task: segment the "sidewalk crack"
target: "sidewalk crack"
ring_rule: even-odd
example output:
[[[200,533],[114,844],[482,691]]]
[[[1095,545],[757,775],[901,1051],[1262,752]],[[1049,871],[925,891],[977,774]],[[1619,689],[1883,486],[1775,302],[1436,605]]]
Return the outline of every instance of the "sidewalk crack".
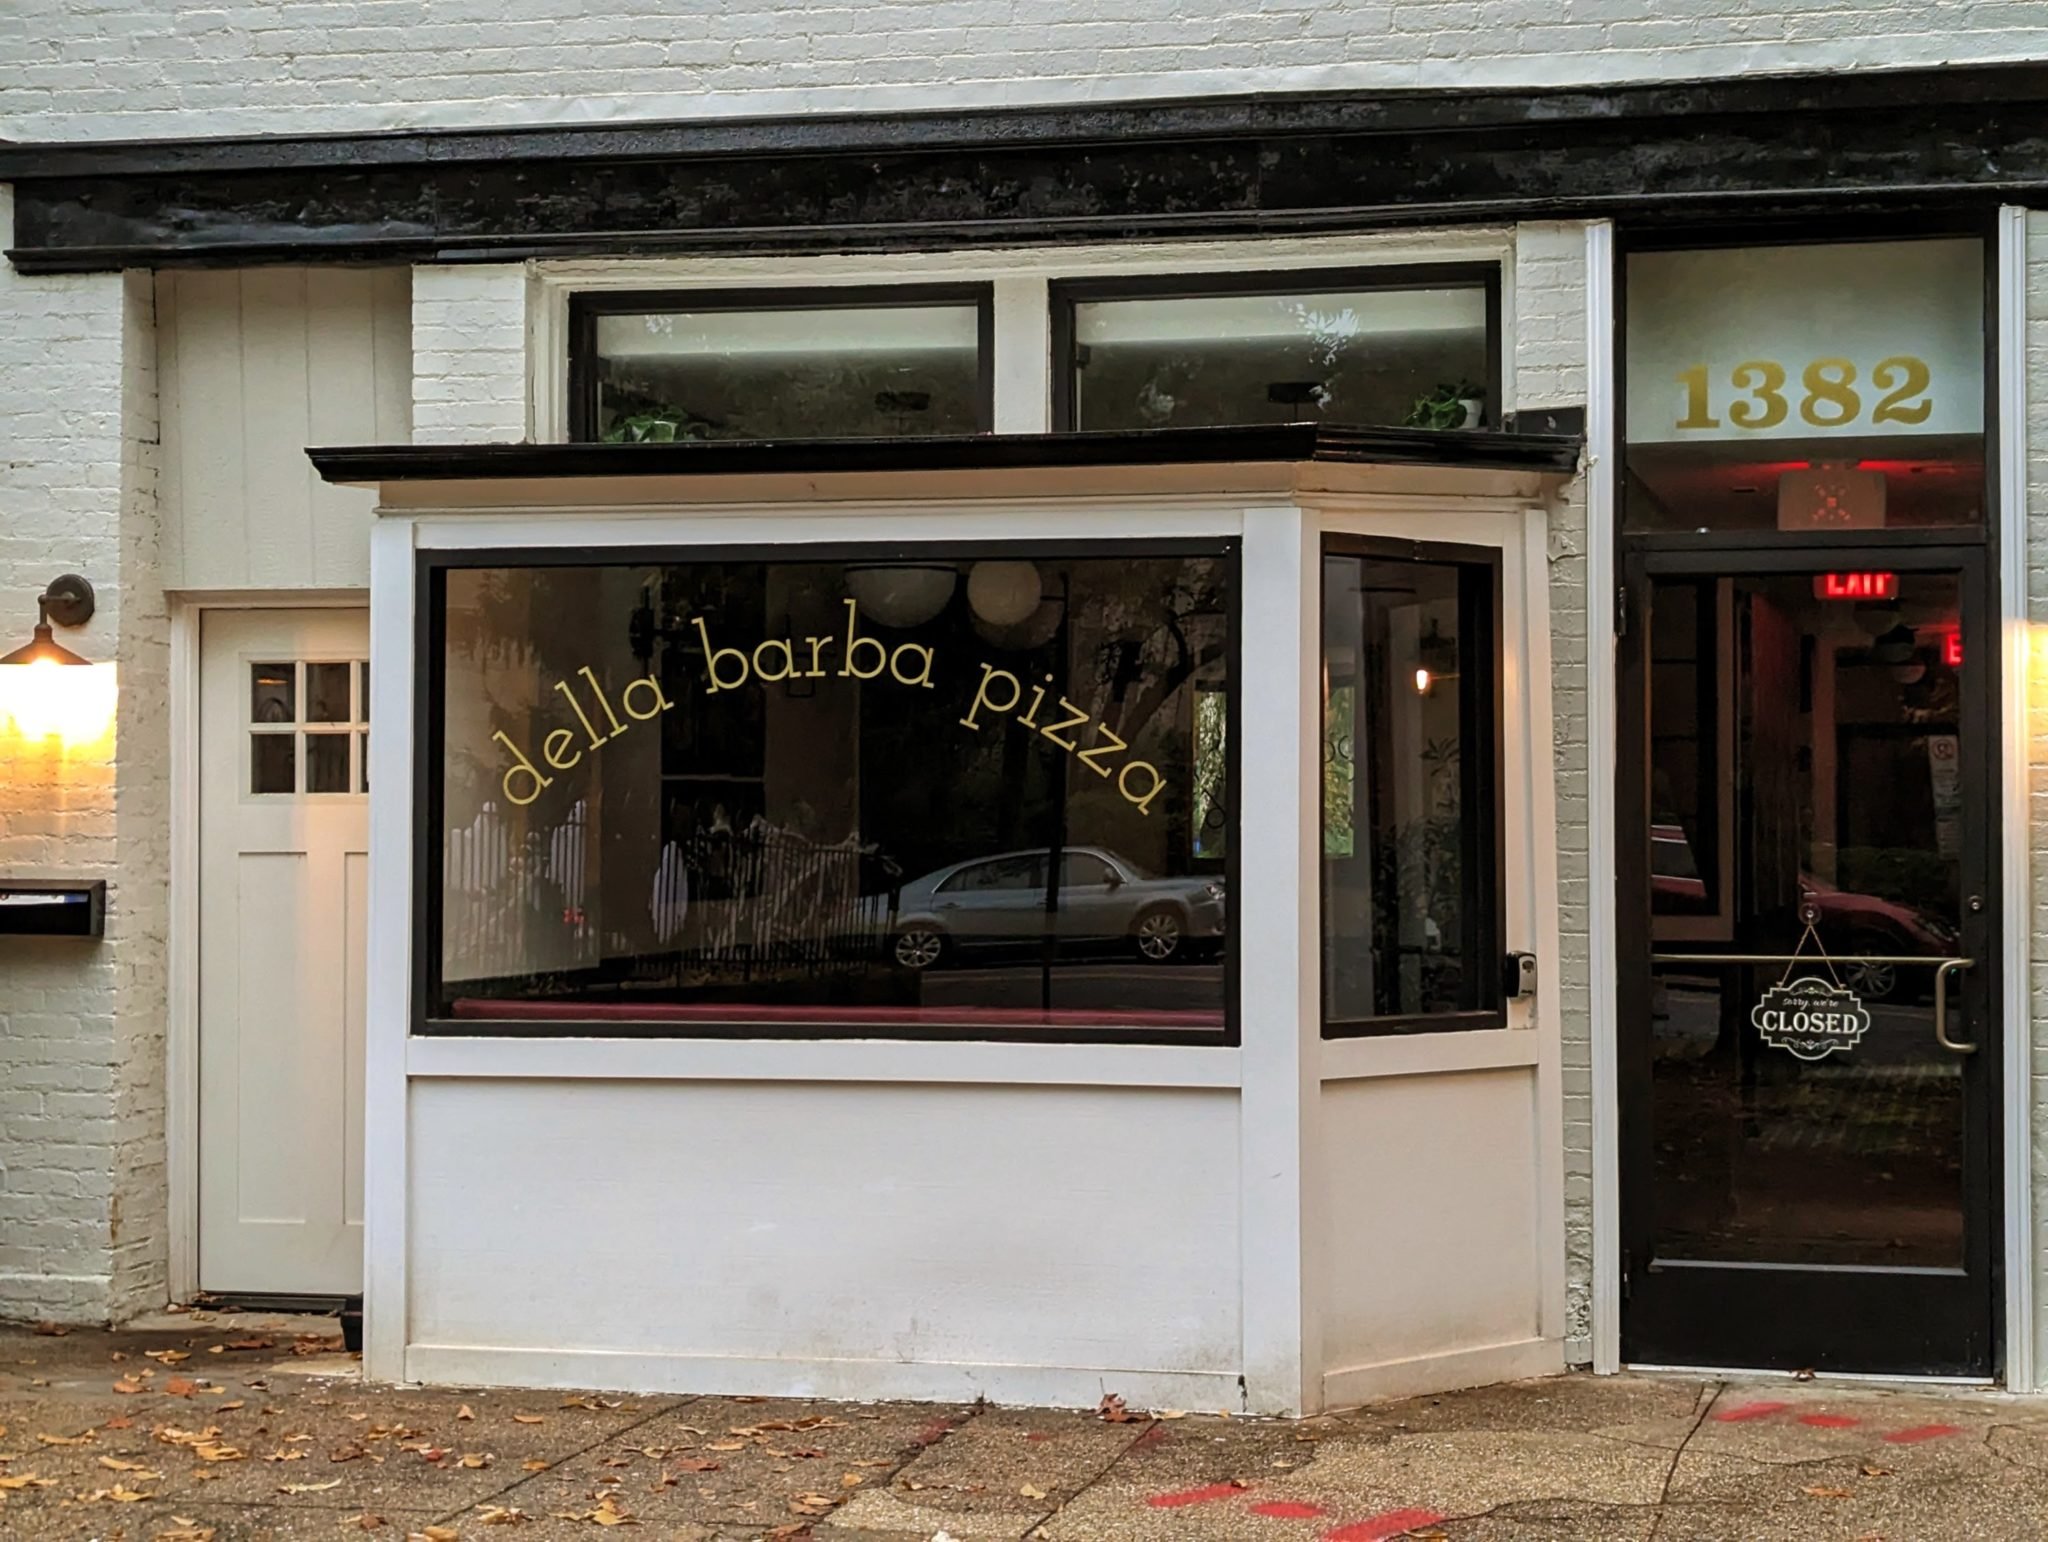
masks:
[[[631,1422],[598,1436],[582,1446],[550,1461],[548,1467],[539,1472],[525,1473],[505,1487],[487,1495],[480,1496],[452,1510],[436,1516],[436,1524],[462,1518],[486,1503],[500,1503],[522,1488],[548,1476],[564,1464],[669,1414],[677,1412],[702,1400],[702,1396],[690,1396],[655,1408]]]

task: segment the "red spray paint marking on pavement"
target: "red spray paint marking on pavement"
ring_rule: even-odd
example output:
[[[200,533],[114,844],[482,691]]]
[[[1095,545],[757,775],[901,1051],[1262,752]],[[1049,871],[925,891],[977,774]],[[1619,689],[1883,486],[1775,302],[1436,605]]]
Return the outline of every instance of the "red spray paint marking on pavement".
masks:
[[[1253,1505],[1251,1513],[1267,1518],[1288,1519],[1312,1519],[1322,1517],[1326,1513],[1321,1507],[1304,1502],[1279,1500]]]
[[[1408,1508],[1383,1513],[1363,1521],[1349,1524],[1324,1533],[1322,1542],[1385,1542],[1442,1521],[1444,1517],[1436,1512],[1413,1508]]]
[[[1888,1443],[1903,1444],[1913,1444],[1963,1433],[1958,1427],[1936,1424],[1893,1432],[1883,1437]]]
[[[1779,1401],[1760,1401],[1745,1404],[1718,1412],[1713,1417],[1718,1422],[1742,1422],[1765,1417],[1782,1411],[1790,1405]]]
[[[1810,1427],[1833,1429],[1842,1429],[1854,1427],[1860,1423],[1858,1419],[1848,1416],[1821,1413],[1800,1415],[1799,1422]]]
[[[1245,1492],[1245,1485],[1234,1483],[1219,1483],[1185,1491],[1150,1496],[1146,1502],[1149,1506],[1157,1508],[1175,1508],[1232,1498]]]

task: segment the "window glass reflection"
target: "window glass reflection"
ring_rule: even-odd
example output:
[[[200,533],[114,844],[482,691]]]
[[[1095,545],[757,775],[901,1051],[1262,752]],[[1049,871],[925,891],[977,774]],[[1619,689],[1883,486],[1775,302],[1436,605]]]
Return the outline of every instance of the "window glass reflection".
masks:
[[[443,578],[446,645],[437,686],[443,749],[440,973],[430,1017],[643,1025],[647,1031],[793,1026],[893,1033],[1216,1032],[1225,1028],[1225,840],[1232,816],[1221,730],[1202,734],[1203,702],[1228,703],[1230,553],[1071,555],[447,570]]]
[[[1492,570],[1476,566],[1333,554],[1324,563],[1323,798],[1324,1015],[1331,1025],[1477,1011],[1495,1005],[1498,961],[1492,917],[1494,851],[1488,812],[1496,784],[1492,723]]]
[[[1087,431],[1305,421],[1454,428],[1498,422],[1491,400],[1487,289],[1476,283],[1456,287],[1350,288],[1262,294],[1076,299],[1073,308],[1073,426]]]
[[[986,428],[980,350],[982,308],[967,299],[959,303],[876,306],[793,305],[771,309],[663,309],[595,316],[595,436],[609,443],[860,437],[974,433]]]

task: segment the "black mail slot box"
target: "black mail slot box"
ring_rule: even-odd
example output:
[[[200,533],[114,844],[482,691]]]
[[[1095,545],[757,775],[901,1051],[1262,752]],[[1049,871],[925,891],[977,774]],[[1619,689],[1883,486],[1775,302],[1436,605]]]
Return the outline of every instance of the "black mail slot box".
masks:
[[[38,936],[96,938],[104,935],[106,881],[60,880],[37,881],[0,879],[0,936]]]

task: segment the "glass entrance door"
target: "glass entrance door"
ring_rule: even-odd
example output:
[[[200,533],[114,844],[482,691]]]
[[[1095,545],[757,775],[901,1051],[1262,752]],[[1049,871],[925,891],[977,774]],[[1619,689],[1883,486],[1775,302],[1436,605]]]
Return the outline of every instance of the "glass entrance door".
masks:
[[[1994,1136],[1996,1061],[1993,828],[1995,647],[1980,549],[1896,548],[1827,551],[1640,553],[1631,558],[1621,661],[1620,853],[1624,1260],[1623,1357],[1632,1363],[1971,1375],[1993,1370]]]

